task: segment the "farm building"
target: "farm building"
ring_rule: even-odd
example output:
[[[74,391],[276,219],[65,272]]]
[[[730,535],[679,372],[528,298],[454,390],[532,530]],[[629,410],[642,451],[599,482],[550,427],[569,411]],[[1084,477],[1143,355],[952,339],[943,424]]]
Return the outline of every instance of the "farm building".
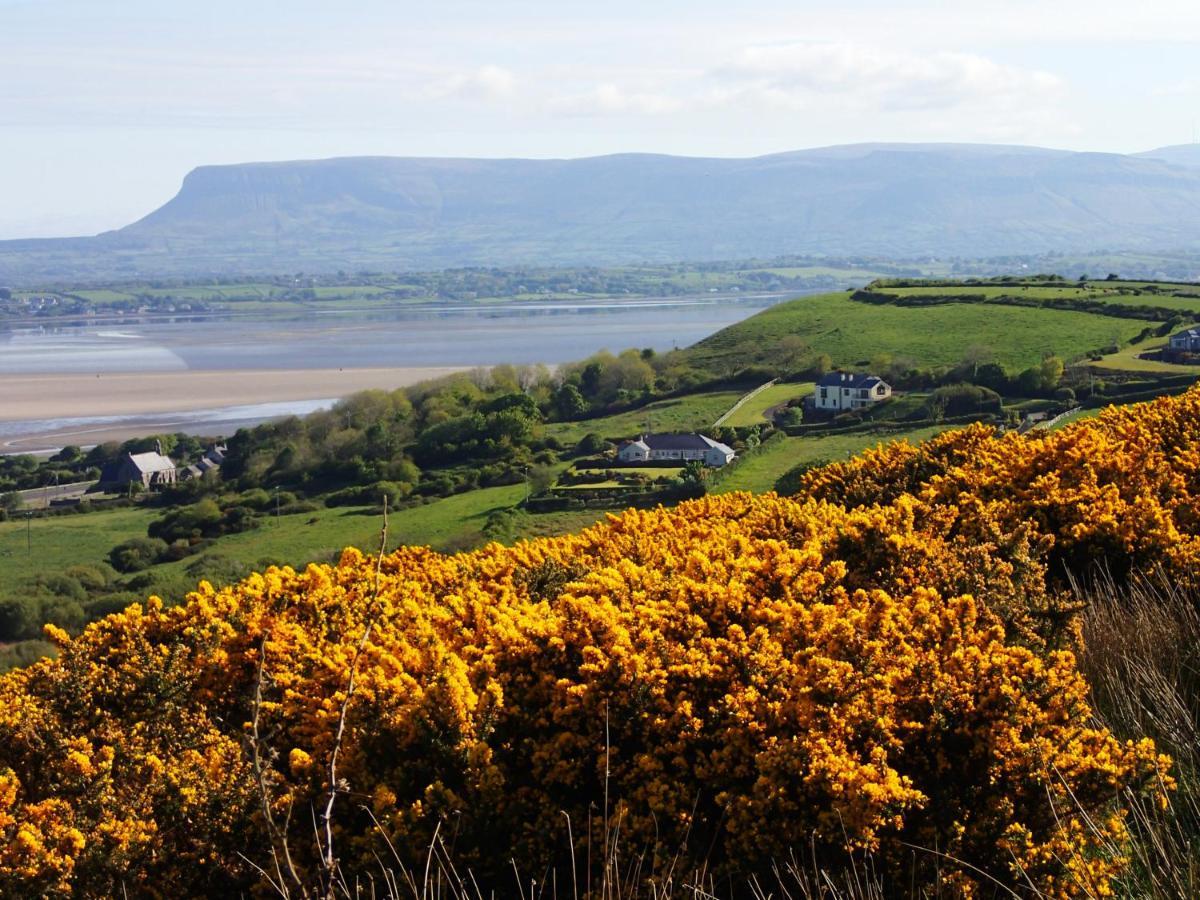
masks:
[[[1193,327],[1180,332],[1172,336],[1169,341],[1169,350],[1173,352],[1200,353],[1200,328]]]
[[[628,441],[621,445],[617,454],[618,459],[624,462],[640,462],[666,460],[676,460],[685,461],[698,460],[711,467],[725,466],[735,457],[734,451],[726,445],[705,436],[693,434],[655,434],[643,435],[636,440]]]
[[[851,373],[838,371],[825,374],[817,381],[814,397],[814,405],[817,410],[838,411],[863,408],[886,399],[892,395],[892,387],[878,377],[870,374]]]
[[[123,489],[131,484],[139,484],[146,488],[166,484],[175,484],[178,472],[175,463],[169,458],[157,452],[136,453],[127,453],[120,459],[106,466],[101,474],[100,485],[107,489]]]

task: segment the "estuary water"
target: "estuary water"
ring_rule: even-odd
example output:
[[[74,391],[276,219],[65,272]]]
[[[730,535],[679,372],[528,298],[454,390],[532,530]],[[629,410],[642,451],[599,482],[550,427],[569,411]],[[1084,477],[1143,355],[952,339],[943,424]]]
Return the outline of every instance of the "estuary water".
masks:
[[[154,319],[37,325],[0,330],[0,373],[137,372],[188,370],[316,369],[354,367],[476,366],[501,364],[562,363],[583,358],[599,350],[650,347],[660,351],[688,345],[781,299],[775,295],[495,304],[427,305],[368,311],[321,312],[285,317],[236,316],[198,319]]]

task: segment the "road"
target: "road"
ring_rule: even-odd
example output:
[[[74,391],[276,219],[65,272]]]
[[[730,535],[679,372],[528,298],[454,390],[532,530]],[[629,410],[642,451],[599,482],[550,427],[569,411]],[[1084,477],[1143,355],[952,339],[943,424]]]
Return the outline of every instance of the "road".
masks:
[[[57,485],[50,485],[33,489],[18,491],[24,508],[33,509],[43,509],[48,507],[51,500],[71,498],[81,496],[95,483],[87,481],[74,483]]]

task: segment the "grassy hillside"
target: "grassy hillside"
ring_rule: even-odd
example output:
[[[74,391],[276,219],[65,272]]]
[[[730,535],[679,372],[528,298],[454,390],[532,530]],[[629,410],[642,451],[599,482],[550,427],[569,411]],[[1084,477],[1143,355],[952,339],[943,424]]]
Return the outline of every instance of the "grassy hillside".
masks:
[[[1125,342],[1148,326],[1149,322],[1071,311],[963,303],[924,307],[876,306],[853,301],[848,293],[815,295],[779,304],[700,342],[685,352],[693,363],[718,369],[735,369],[755,361],[768,362],[777,358],[780,341],[793,335],[803,340],[812,352],[829,354],[834,367],[862,366],[881,353],[909,359],[923,366],[949,366],[960,362],[969,349],[981,348],[1009,370],[1020,370],[1037,363],[1048,352],[1069,360],[1108,345]]]

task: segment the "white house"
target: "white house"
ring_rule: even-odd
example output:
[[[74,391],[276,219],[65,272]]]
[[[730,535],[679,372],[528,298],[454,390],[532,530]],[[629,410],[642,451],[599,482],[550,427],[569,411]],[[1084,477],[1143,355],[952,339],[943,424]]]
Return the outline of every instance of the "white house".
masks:
[[[617,458],[624,462],[639,462],[663,460],[674,460],[685,461],[698,460],[711,467],[724,466],[734,458],[735,452],[726,445],[705,436],[694,434],[656,434],[644,435],[636,440],[626,442],[618,448]]]
[[[892,395],[892,387],[875,375],[844,372],[830,372],[820,378],[815,386],[814,405],[819,410],[840,411],[863,408],[886,399]]]
[[[1200,353],[1200,328],[1191,328],[1180,332],[1172,336],[1169,341],[1169,350],[1176,352]]]

